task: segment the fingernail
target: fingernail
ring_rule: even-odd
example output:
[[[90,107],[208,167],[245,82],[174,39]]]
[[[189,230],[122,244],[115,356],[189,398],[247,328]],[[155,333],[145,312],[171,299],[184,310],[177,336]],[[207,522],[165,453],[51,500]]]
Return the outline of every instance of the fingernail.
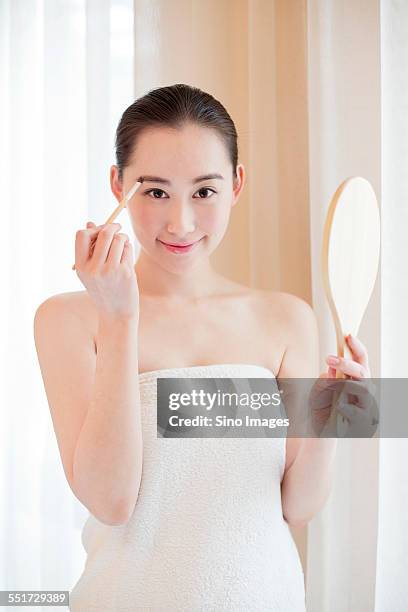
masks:
[[[341,360],[337,357],[335,356],[328,356],[327,358],[327,362],[332,365],[338,364],[340,361]]]

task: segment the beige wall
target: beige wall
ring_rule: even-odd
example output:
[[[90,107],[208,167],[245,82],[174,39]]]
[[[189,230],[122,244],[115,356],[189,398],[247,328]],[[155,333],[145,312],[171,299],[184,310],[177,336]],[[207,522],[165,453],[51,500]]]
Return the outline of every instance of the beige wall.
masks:
[[[178,82],[185,82],[209,91],[225,105],[235,122],[239,136],[239,161],[245,165],[247,176],[246,187],[237,206],[233,208],[230,229],[213,258],[216,267],[237,280],[252,286],[290,291],[311,301],[309,250],[307,148],[307,84],[305,70],[306,28],[304,0],[296,0],[291,2],[263,0],[248,1],[196,0],[139,0],[135,4],[135,96],[141,95],[151,88]]]

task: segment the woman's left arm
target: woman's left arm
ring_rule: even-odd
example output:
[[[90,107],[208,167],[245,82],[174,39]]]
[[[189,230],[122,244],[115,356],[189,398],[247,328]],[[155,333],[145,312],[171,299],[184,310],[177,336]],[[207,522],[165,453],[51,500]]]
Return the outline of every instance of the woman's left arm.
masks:
[[[337,438],[288,438],[286,442],[286,463],[281,488],[283,517],[292,526],[302,526],[308,523],[324,505],[329,495],[332,482],[337,442]],[[287,330],[288,338],[287,346],[277,378],[319,378],[319,341],[317,319],[310,304],[293,295],[286,308],[288,326]],[[336,365],[329,365],[328,373],[321,375],[335,378],[337,368],[346,374],[353,376],[357,369],[360,374],[363,368],[367,370],[366,375],[370,377],[367,353],[361,341],[354,339],[353,343],[347,341],[354,360],[343,359]]]

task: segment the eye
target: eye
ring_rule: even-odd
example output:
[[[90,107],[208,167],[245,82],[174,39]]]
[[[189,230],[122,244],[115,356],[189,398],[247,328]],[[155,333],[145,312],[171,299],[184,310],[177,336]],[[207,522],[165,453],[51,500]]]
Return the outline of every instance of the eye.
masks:
[[[213,189],[207,187],[203,187],[199,189],[197,193],[202,192],[208,191],[214,193],[216,193],[217,192]],[[197,198],[200,199],[210,199],[207,197],[203,197],[205,198]],[[211,197],[210,195],[209,197]]]
[[[158,192],[164,194],[162,193],[166,193],[164,191],[158,188],[153,188],[145,191],[144,194],[146,195],[152,192]],[[164,199],[160,197],[157,197],[159,198],[154,197],[153,199]]]
[[[164,194],[166,193],[162,190],[158,188],[152,188],[145,191],[144,190],[144,195],[149,195],[147,194],[154,193]],[[206,187],[202,187],[196,193],[200,193],[206,192],[217,193],[214,189]],[[153,199],[165,199],[160,195],[157,197],[153,196]],[[195,199],[209,199],[210,196],[206,197],[205,195],[204,197],[200,197]]]

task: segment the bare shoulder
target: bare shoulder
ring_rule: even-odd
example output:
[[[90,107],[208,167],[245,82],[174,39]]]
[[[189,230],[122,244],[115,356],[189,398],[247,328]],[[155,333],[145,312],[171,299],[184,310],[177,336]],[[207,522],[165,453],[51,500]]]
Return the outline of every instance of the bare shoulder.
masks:
[[[289,377],[291,374],[286,366],[288,362],[288,356],[298,355],[301,360],[307,352],[314,360],[318,342],[318,328],[316,316],[312,308],[308,302],[298,296],[286,292],[267,290],[258,293],[258,303],[261,310],[261,319],[264,325],[265,334],[271,346],[278,347],[280,356],[276,369],[277,376]],[[302,374],[300,364],[294,363],[290,371],[296,371],[299,366],[297,376],[308,376],[308,374]]]
[[[275,346],[287,345],[301,335],[305,329],[315,333],[317,329],[317,321],[314,311],[308,302],[296,295],[281,291],[252,288],[240,283],[223,278],[219,294],[228,299],[237,314],[240,307],[257,321],[267,335],[271,334],[271,338]]]
[[[260,323],[264,326],[266,331],[270,329],[276,339],[277,330],[284,331],[288,340],[290,336],[295,337],[298,335],[300,329],[307,327],[317,327],[317,322],[315,314],[309,303],[300,297],[290,293],[281,291],[256,289],[231,281],[227,286],[228,288],[227,295],[233,299],[234,304],[240,303],[248,306]]]
[[[52,316],[61,320],[67,317],[76,319],[79,324],[78,328],[86,334],[95,338],[97,321],[93,304],[86,290],[81,291],[68,292],[52,295],[41,303],[37,309],[36,314],[36,318],[42,317],[45,319]]]
[[[92,397],[92,385],[96,364],[96,354],[91,329],[89,325],[89,305],[81,291],[50,296],[36,310],[34,321],[34,338],[42,377],[66,477],[74,493],[73,476],[73,460],[76,443]]]
[[[73,314],[81,318],[86,317],[90,312],[92,308],[91,301],[86,290],[82,291],[66,292],[58,294],[55,294],[49,297],[40,304],[39,309],[46,305],[52,304],[68,310]]]
[[[317,321],[316,316],[310,304],[305,300],[296,295],[285,292],[269,290],[262,292],[261,299],[265,310],[265,314],[279,319],[280,323],[284,326],[287,333],[292,336],[296,336],[301,328],[312,325],[317,327]]]
[[[300,314],[304,311],[312,311],[311,307],[307,301],[294,294],[286,292],[280,291],[267,290],[262,292],[264,298],[269,305],[282,309],[291,314]]]

